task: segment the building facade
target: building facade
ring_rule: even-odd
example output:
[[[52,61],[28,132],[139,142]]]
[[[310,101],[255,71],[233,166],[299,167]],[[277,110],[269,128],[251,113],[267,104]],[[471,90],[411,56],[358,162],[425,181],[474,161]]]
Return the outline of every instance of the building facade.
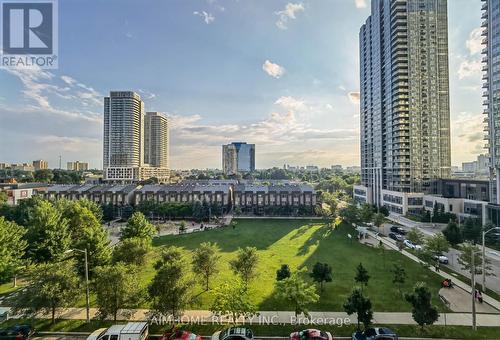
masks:
[[[73,161],[75,162],[67,162],[67,170],[72,171],[86,171],[90,168],[89,167],[87,162]]]
[[[48,169],[48,162],[44,160],[37,160],[33,161],[33,166],[35,170],[39,170]]]
[[[104,128],[103,151],[104,180],[108,181],[126,183],[141,181],[155,176],[161,182],[167,181],[169,177],[169,169],[166,167],[153,166],[144,162],[145,158],[145,115],[144,104],[140,97],[137,93],[130,91],[111,91],[110,96],[104,98]],[[149,150],[156,150],[155,139],[151,139],[148,133]],[[148,153],[148,160],[151,154],[152,153]]]
[[[222,146],[222,154],[223,172],[227,175],[234,175],[240,173],[251,172],[255,170],[255,144],[248,144],[245,142],[233,142],[233,143]]]
[[[384,191],[407,192],[405,193],[423,192],[430,184],[433,179],[449,177],[451,168],[449,92],[447,22],[447,0],[371,0],[371,14],[360,30],[359,38],[360,48],[360,75],[361,159],[361,184],[370,191],[372,202],[381,206]]]
[[[144,144],[145,148],[144,155],[144,162],[150,166],[155,167],[169,168],[169,128],[168,119],[162,114],[158,112],[147,112],[145,118]]]

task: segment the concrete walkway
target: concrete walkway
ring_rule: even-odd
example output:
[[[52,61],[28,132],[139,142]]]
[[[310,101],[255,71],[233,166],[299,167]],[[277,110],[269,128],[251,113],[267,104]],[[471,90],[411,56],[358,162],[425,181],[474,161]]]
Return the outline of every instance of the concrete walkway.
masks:
[[[373,238],[382,240],[382,242],[394,250],[399,251],[398,247],[395,243],[384,237],[380,238],[377,237],[374,232],[368,231],[368,234]],[[484,293],[483,294],[483,301],[491,306],[500,312],[500,302],[491,297]],[[453,276],[453,283],[456,288],[460,288],[467,292],[471,292],[472,291],[470,286],[464,282],[460,280]],[[401,253],[416,262],[423,264],[423,262],[414,255],[406,250],[402,250]],[[429,267],[429,269],[440,276],[444,278],[448,278],[451,276],[446,273],[441,271],[437,272],[434,267]]]
[[[311,312],[311,318],[308,320],[302,316],[295,318],[294,312],[288,311],[260,311],[257,316],[247,319],[246,322],[250,324],[296,324],[339,325],[352,324],[357,322],[355,315],[350,316],[343,312]],[[373,323],[383,325],[397,324],[406,325],[414,325],[415,323],[410,313],[374,312]],[[181,321],[195,323],[224,323],[230,320],[223,318],[219,318],[209,311],[205,310],[191,310],[185,312]],[[434,324],[439,325],[445,325],[445,318],[447,325],[456,325],[469,326],[472,322],[471,314],[467,313],[441,313],[439,320]],[[138,309],[136,310],[125,310],[119,313],[118,320],[123,321],[129,320],[138,321],[163,322],[166,320],[157,320],[149,318],[149,310],[145,309]],[[67,319],[84,320],[86,316],[86,312],[85,308],[69,308],[67,309],[59,309],[56,314],[58,319]],[[500,314],[483,314],[477,313],[477,326],[500,326]],[[95,318],[97,312],[97,308],[91,308],[90,312],[91,318]],[[38,314],[36,318],[50,318],[50,314]],[[18,318],[22,316],[11,316],[11,318]]]

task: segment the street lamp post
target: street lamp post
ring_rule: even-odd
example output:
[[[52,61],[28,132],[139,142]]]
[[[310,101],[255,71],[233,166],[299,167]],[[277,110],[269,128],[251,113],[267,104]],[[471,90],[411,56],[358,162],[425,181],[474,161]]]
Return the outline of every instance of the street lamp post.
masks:
[[[472,304],[472,329],[476,331],[476,320],[475,291],[475,263],[474,265],[475,260],[475,256],[476,252],[474,252],[474,247],[471,247],[471,284],[472,290],[471,288]]]
[[[486,288],[486,281],[485,254],[485,235],[490,232],[494,230],[500,230],[500,227],[493,227],[486,231],[483,231],[482,234],[482,291],[485,292]]]
[[[66,251],[66,253],[77,252],[83,253],[84,255],[85,270],[86,290],[86,322],[89,323],[90,321],[90,305],[89,286],[88,265],[88,255],[87,248],[84,248],[84,250],[78,249],[70,249]]]

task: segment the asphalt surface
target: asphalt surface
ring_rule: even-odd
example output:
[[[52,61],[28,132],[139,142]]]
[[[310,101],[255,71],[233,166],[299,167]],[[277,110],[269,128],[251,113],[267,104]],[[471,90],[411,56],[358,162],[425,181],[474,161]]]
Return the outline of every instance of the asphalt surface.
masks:
[[[500,252],[490,250],[485,252],[486,254],[486,258],[491,261],[492,272],[495,276],[486,276],[486,286],[500,295]],[[470,272],[462,269],[458,261],[458,259],[460,252],[455,249],[450,249],[449,253],[443,254],[448,257],[450,263],[446,266],[454,271],[463,275],[468,278],[470,278]],[[439,225],[435,227],[422,227],[414,222],[405,220],[404,222],[400,221],[399,223],[406,231],[410,230],[414,226],[418,228],[427,236],[431,236],[436,233],[441,232],[444,227]],[[383,234],[387,235],[391,232],[390,228],[393,224],[385,224],[381,231]],[[480,276],[476,276],[476,280],[480,285],[482,282],[482,275]]]

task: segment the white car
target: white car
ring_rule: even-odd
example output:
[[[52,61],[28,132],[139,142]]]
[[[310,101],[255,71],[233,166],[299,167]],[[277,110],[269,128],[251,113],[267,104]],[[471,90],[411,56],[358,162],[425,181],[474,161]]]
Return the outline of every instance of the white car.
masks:
[[[417,250],[418,251],[422,250],[422,246],[417,244],[412,243],[410,240],[404,240],[404,242],[403,242],[405,246],[411,249]]]
[[[438,255],[440,256],[434,256],[434,260],[435,259],[439,261],[439,263],[444,264],[448,264],[449,262],[448,258],[447,257],[443,255]]]

